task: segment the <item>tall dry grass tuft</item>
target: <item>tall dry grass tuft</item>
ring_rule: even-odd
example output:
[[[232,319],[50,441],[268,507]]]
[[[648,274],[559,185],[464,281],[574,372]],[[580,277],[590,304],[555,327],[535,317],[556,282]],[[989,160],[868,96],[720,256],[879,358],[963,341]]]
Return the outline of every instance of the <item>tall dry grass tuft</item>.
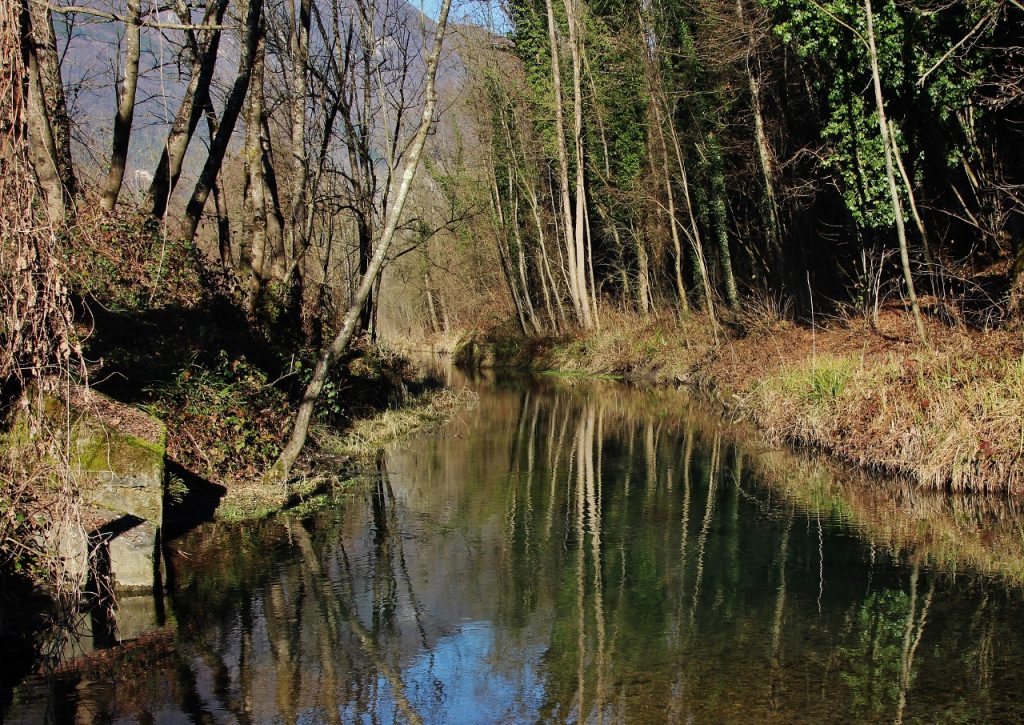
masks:
[[[539,359],[531,361],[532,366],[571,372],[649,377],[670,381],[685,381],[715,346],[715,329],[710,318],[695,314],[681,322],[671,314],[641,316],[636,313],[605,309],[601,312],[602,326],[600,330],[563,339],[544,353]]]
[[[829,348],[813,357],[795,340],[787,340],[785,357],[763,363],[741,388],[744,404],[771,437],[820,446],[858,464],[903,473],[927,487],[957,491],[1024,492],[1024,362],[1011,333],[975,333],[948,331],[929,348],[917,346],[881,346],[876,335],[860,341],[842,331],[830,330],[817,338]]]

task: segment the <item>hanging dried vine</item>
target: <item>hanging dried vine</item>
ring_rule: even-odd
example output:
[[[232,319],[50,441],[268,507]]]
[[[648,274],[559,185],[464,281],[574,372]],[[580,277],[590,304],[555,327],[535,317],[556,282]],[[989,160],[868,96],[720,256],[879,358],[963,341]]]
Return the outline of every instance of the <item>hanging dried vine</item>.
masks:
[[[74,502],[67,456],[67,415],[44,416],[45,394],[67,387],[82,357],[74,334],[72,309],[64,273],[61,240],[66,231],[47,217],[45,202],[32,161],[29,126],[30,100],[31,27],[26,4],[4,3],[0,5],[0,392],[0,414],[6,434],[0,452],[0,568],[38,560],[42,546],[36,534],[44,521],[41,512],[31,510],[38,499],[39,481],[50,481],[51,500]],[[66,512],[51,508],[49,518],[55,520]]]

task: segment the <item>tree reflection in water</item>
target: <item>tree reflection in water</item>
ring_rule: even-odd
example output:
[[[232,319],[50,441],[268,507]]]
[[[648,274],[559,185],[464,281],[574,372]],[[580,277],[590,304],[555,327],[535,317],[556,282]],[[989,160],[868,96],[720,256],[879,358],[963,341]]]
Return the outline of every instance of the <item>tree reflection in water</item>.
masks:
[[[936,498],[845,477],[819,460],[766,449],[676,394],[604,385],[500,382],[481,385],[481,407],[444,431],[397,446],[379,460],[373,481],[314,513],[234,528],[213,526],[172,544],[177,576],[169,610],[177,627],[166,647],[134,650],[100,665],[70,670],[50,687],[50,721],[159,720],[177,713],[194,722],[650,722],[654,721],[1001,720],[1018,714],[1024,647],[1017,625],[1024,610],[1017,586],[997,583],[989,574],[1013,581],[1012,536],[999,527],[1017,520],[1013,504]],[[33,722],[46,719],[46,686],[24,688],[7,720]],[[948,573],[960,560],[989,571]]]

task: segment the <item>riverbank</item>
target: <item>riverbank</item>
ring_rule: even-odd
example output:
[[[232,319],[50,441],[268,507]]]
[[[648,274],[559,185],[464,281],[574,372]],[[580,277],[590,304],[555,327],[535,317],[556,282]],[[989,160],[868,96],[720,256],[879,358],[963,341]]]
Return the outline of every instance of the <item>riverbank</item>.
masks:
[[[516,340],[507,330],[497,329],[465,337],[455,355],[462,364],[500,365],[641,379],[660,384],[684,384],[696,387],[720,402],[734,417],[751,419],[769,439],[816,447],[861,466],[902,476],[931,489],[1017,494],[1024,491],[1024,344],[1020,331],[974,331],[929,321],[929,347],[919,344],[909,315],[894,308],[881,311],[876,325],[864,318],[832,319],[805,326],[765,315],[716,332],[705,318],[692,318],[681,325],[673,318],[643,318],[619,313],[606,313],[601,331],[559,339]]]
[[[352,421],[351,427],[341,431],[320,425],[313,430],[310,448],[303,461],[303,468],[287,488],[268,484],[260,477],[234,481],[228,486],[214,513],[217,520],[237,523],[262,519],[286,508],[304,505],[358,478],[362,470],[371,468],[383,447],[408,436],[441,425],[475,404],[475,396],[471,391],[441,388],[428,390],[411,398],[399,407],[386,409]]]

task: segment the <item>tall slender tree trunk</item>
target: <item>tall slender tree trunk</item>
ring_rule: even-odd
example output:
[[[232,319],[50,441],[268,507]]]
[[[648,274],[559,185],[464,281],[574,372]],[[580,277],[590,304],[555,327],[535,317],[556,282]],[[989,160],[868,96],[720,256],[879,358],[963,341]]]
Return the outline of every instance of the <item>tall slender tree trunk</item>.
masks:
[[[521,286],[521,294],[525,313],[535,334],[541,334],[544,330],[537,317],[530,292],[525,247],[520,231],[518,214],[519,204],[518,196],[512,199],[512,212],[511,227],[516,246],[518,279]],[[510,194],[514,191],[510,187]]]
[[[706,148],[710,180],[709,199],[715,234],[719,250],[719,261],[728,305],[734,311],[739,310],[739,298],[733,270],[728,234],[728,221],[726,191],[722,157],[717,138],[708,133]]]
[[[498,227],[498,232],[495,236],[503,276],[509,291],[521,330],[524,336],[529,334],[527,319],[522,298],[512,270],[511,257],[508,240],[508,223],[505,217],[503,205],[493,166],[491,172],[491,198],[492,208]]]
[[[267,248],[267,234],[268,220],[266,198],[266,184],[264,172],[264,144],[262,119],[264,112],[265,41],[262,23],[254,62],[247,106],[245,156],[245,164],[247,171],[247,184],[244,208],[244,216],[247,229],[249,249],[249,270],[245,306],[247,314],[251,317],[255,317],[264,283]]]
[[[666,106],[668,122],[667,126],[672,143],[679,173],[680,182],[690,224],[689,229],[689,234],[699,277],[701,282],[706,311],[711,317],[713,325],[717,325],[714,304],[714,296],[703,247],[703,243],[690,191],[688,173],[682,148],[675,125],[673,115]]]
[[[433,123],[433,115],[437,104],[436,75],[452,0],[443,0],[431,50],[427,61],[425,97],[423,112],[417,132],[409,147],[402,178],[368,269],[362,277],[354,299],[346,312],[341,329],[328,347],[321,353],[300,403],[291,435],[280,456],[267,474],[269,480],[284,482],[305,444],[314,409],[334,363],[347,348],[356,329],[363,304],[375,284],[399,225],[427,138]]]
[[[52,210],[61,219],[73,208],[78,189],[71,154],[71,133],[51,12],[45,3],[27,0],[30,22],[28,50],[29,60],[29,110],[35,118],[30,120],[30,127],[36,127],[36,136],[44,143],[38,144],[39,158],[48,167],[44,173],[50,178],[45,179],[40,175],[47,198],[53,197]]]
[[[892,139],[885,111],[883,94],[877,56],[871,0],[864,0],[867,26],[867,39],[876,107],[884,150],[886,175],[895,217],[895,222],[900,252],[901,265],[916,329],[921,341],[927,345],[927,337],[919,305],[910,264],[903,209],[895,176]]]
[[[578,268],[583,262],[578,258],[573,242],[575,235],[570,188],[568,151],[565,139],[565,117],[558,36],[552,0],[545,0],[551,56],[553,93],[554,97],[556,144],[558,152],[558,181],[567,268],[566,272],[569,295],[579,324],[585,325],[585,314],[578,286],[579,273]]]
[[[669,162],[669,151],[665,133],[665,120],[661,111],[661,101],[660,78],[652,77],[651,106],[654,112],[654,122],[658,140],[657,154],[660,158],[660,169],[663,178],[668,206],[667,211],[674,256],[674,270],[677,298],[682,314],[688,314],[689,310],[688,298],[683,273],[684,258],[676,214],[675,196]],[[651,68],[649,72],[653,75],[658,69]]]
[[[182,226],[181,237],[187,242],[194,240],[203,212],[226,153],[228,145],[248,91],[258,44],[263,5],[261,0],[247,0],[241,36],[241,48],[237,74],[226,102],[216,135],[212,140],[208,157],[186,208],[186,215]]]
[[[583,139],[582,47],[582,39],[579,32],[579,17],[575,0],[562,0],[566,13],[573,72],[574,138],[575,160],[575,209],[573,239],[574,253],[576,260],[576,278],[575,283],[580,300],[583,327],[590,330],[596,326],[596,318],[592,286],[588,281],[588,262],[590,258],[589,227],[587,223],[585,163]]]
[[[309,41],[311,21],[311,0],[299,0],[299,18],[293,18],[291,43],[292,67],[290,95],[289,101],[291,141],[291,183],[289,193],[288,250],[292,257],[295,274],[291,282],[295,287],[291,292],[292,299],[298,307],[296,311],[306,332],[310,333],[310,322],[307,317],[304,301],[305,287],[305,266],[303,262],[307,242],[305,238],[306,200],[308,181],[306,142],[306,111],[309,70]]]
[[[764,197],[764,221],[775,274],[781,274],[782,250],[782,235],[775,181],[775,167],[770,144],[767,136],[761,104],[760,89],[761,82],[755,71],[755,66],[758,62],[754,33],[755,28],[748,25],[746,20],[743,0],[736,0],[736,12],[741,31],[747,35],[746,75],[754,124],[754,145],[762,178]]]
[[[565,326],[567,318],[559,289],[551,269],[549,253],[547,247],[544,225],[540,215],[539,203],[535,189],[528,184],[524,184],[528,197],[532,216],[537,230],[539,249],[543,266],[541,276],[547,278],[546,290],[550,285],[550,292],[554,299],[558,312],[558,322],[552,321],[554,330],[559,330]]]
[[[164,144],[163,149],[147,194],[146,204],[155,218],[162,219],[166,213],[168,201],[177,184],[188,147],[209,98],[209,89],[215,69],[221,35],[220,28],[210,28],[201,31],[193,46],[189,83],[185,90]],[[203,25],[220,25],[229,0],[214,0],[208,5],[203,21]],[[190,10],[180,2],[179,17],[184,23],[190,19]]]
[[[115,208],[123,183],[132,129],[137,89],[141,48],[141,0],[127,0],[127,9],[125,29],[126,50],[117,111],[114,124],[110,164],[101,199],[102,208],[109,212]]]

